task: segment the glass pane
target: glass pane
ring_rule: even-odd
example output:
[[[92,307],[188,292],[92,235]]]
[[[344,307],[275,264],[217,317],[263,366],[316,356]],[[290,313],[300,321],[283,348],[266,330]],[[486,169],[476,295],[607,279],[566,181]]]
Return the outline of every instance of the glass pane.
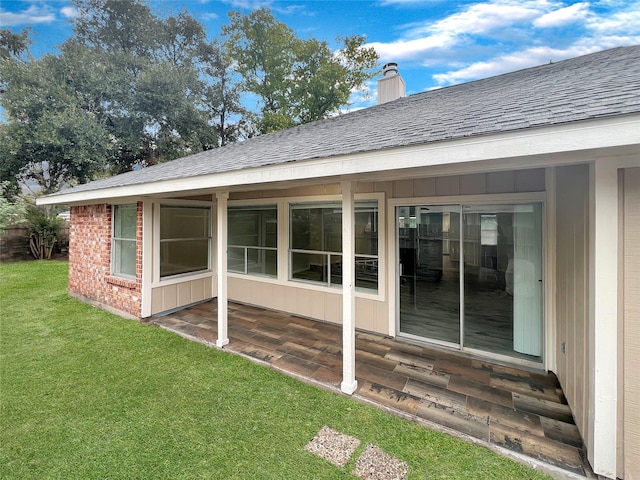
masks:
[[[333,255],[333,253],[330,257],[330,263],[329,261],[330,271],[331,285],[342,285],[342,255]]]
[[[210,207],[204,207],[166,206],[162,205],[160,215],[160,239],[200,238],[208,238],[210,235]]]
[[[464,250],[465,313],[464,317],[465,333],[464,346],[499,354],[541,361],[542,345],[542,212],[540,204],[523,205],[486,205],[464,206]]]
[[[322,207],[310,206],[313,204],[292,204],[290,211],[290,241],[292,249],[340,252],[342,248],[342,218],[341,207],[338,202],[330,206],[326,204]]]
[[[230,207],[228,211],[228,245],[247,246],[277,247],[277,208],[274,206],[261,206],[259,207]]]
[[[209,268],[208,262],[209,256],[209,239],[200,239],[198,240],[192,240],[161,242],[160,247],[161,252],[160,275],[162,277],[197,271],[206,270]]]
[[[377,291],[378,287],[378,259],[360,257],[356,256],[355,273],[356,287],[360,288],[364,288]]]
[[[357,254],[374,255],[378,255],[378,208],[377,201],[369,202],[356,202],[355,209],[355,250]]]
[[[277,276],[277,252],[274,250],[254,249],[250,248],[248,251],[248,272],[256,274],[273,276]]]
[[[460,329],[459,216],[460,207],[456,205],[445,206],[416,206],[398,207],[396,211],[397,218],[400,271],[400,331],[406,333],[459,345],[460,337]]]
[[[232,272],[245,273],[245,257],[244,248],[234,247],[229,246],[227,252],[227,271]]]
[[[114,240],[114,257],[113,274],[135,277],[136,275],[136,241],[126,240]]]
[[[130,205],[114,205],[114,238],[125,238],[136,239],[137,208],[135,204]]]
[[[342,212],[341,208],[328,208],[322,210],[322,230],[317,232],[318,236],[322,235],[322,246],[321,250],[332,252],[342,252]]]
[[[292,272],[292,278],[301,280],[314,281],[324,283],[328,283],[327,255],[321,254],[314,254],[291,252]]]

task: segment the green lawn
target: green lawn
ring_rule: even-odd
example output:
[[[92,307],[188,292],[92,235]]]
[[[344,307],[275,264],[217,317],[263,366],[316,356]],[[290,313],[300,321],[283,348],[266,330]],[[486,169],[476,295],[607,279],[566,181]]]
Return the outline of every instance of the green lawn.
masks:
[[[312,387],[246,360],[184,339],[150,325],[123,319],[77,301],[66,295],[67,262],[31,262],[0,265],[0,400],[0,479],[58,478],[77,479],[223,478],[298,479],[351,478],[356,459],[368,442],[409,463],[410,479],[544,478],[541,474],[489,451],[392,416],[351,399]],[[304,447],[324,424],[361,439],[363,444],[343,470],[305,451]]]

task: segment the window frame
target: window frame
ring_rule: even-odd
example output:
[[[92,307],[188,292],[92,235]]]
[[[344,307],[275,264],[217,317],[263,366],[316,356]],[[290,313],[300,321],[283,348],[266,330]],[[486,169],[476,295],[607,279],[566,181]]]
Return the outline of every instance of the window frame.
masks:
[[[153,278],[152,287],[163,286],[210,276],[213,270],[214,254],[213,250],[214,242],[213,236],[215,219],[215,210],[211,202],[188,200],[173,200],[167,199],[153,203],[153,224],[154,252],[153,271]],[[164,276],[160,276],[161,264],[161,207],[199,207],[209,209],[207,261],[207,268],[190,272],[186,272]]]
[[[342,245],[340,241],[340,251],[292,248],[292,212],[295,205],[309,206],[309,208],[340,209],[340,232],[342,236],[342,197],[305,201],[287,201],[287,208],[288,213],[287,226],[288,247],[287,252],[288,275],[287,279],[289,282],[302,283],[330,288],[341,287],[342,283],[332,282],[332,266],[331,261],[333,256],[343,257]],[[383,201],[378,197],[367,197],[357,196],[354,200],[354,209],[358,208],[358,204],[376,203],[376,231],[377,254],[367,254],[355,252],[354,259],[356,269],[354,273],[357,281],[357,274],[359,261],[364,269],[374,263],[376,271],[376,288],[356,286],[357,291],[373,295],[379,295],[381,288],[381,271],[380,267],[381,251],[380,245],[381,241],[382,227],[380,220]],[[326,268],[325,276],[327,280],[323,281],[295,278],[293,269],[294,263],[292,256],[296,254],[320,255],[325,257],[321,267]]]
[[[229,228],[227,225],[227,273],[230,273],[255,277],[260,277],[273,279],[277,279],[279,274],[278,261],[279,232],[280,222],[279,207],[277,202],[271,203],[258,203],[243,205],[233,204],[227,205],[227,222],[229,222],[229,214],[232,209],[251,211],[252,209],[259,210],[275,210],[276,218],[276,247],[271,247],[259,245],[258,246],[240,245],[232,244],[229,240]],[[249,250],[255,250],[261,252],[272,251],[276,252],[276,257],[275,274],[250,272],[248,268],[248,256]],[[243,249],[244,265],[243,271],[237,270],[231,270],[229,266],[229,250],[233,248]]]
[[[333,202],[342,202],[342,195],[335,193],[328,193],[324,194],[268,196],[253,198],[229,199],[228,206],[277,205],[278,209],[278,274],[277,278],[261,276],[254,276],[231,272],[227,272],[228,277],[254,282],[269,283],[280,286],[334,294],[340,292],[337,287],[328,287],[322,283],[295,281],[289,280],[289,246],[290,203]],[[355,287],[355,297],[376,301],[385,301],[388,294],[387,268],[388,244],[386,233],[390,227],[386,216],[387,200],[385,192],[354,193],[354,201],[376,201],[378,208],[378,273],[377,290]]]
[[[137,235],[138,207],[137,203],[127,203],[123,204],[111,204],[111,236],[110,269],[110,275],[116,277],[135,280],[137,277],[136,269],[137,257]],[[116,237],[116,215],[119,208],[126,207],[132,208],[135,212],[134,221],[134,235],[132,238],[128,237]],[[117,264],[116,259],[120,250],[118,247],[123,242],[133,243],[135,252],[134,274],[123,273],[120,271],[116,271]]]

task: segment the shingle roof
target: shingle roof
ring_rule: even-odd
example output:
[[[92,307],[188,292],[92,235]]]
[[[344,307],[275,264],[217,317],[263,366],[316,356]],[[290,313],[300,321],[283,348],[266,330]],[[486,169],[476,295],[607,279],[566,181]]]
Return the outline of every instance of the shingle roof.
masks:
[[[640,113],[640,45],[611,49],[571,59],[413,95],[380,105],[251,139],[221,148],[210,150],[162,164],[77,186],[59,193],[81,192],[260,167],[264,166],[429,143],[599,118]]]

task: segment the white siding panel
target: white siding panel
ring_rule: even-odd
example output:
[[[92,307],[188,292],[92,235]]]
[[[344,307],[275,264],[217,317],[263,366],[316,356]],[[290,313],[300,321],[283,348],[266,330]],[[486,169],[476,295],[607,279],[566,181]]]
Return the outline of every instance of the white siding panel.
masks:
[[[342,296],[340,291],[335,292],[304,286],[298,286],[294,284],[284,285],[261,281],[250,277],[242,278],[231,275],[228,279],[228,288],[229,300],[263,307],[328,322],[340,324],[342,320]],[[388,307],[386,302],[369,298],[356,297],[356,328],[384,334],[388,334]]]
[[[152,287],[152,298],[151,313],[155,314],[192,304],[212,298],[212,277],[206,277],[193,280],[187,280],[169,285]]]
[[[623,434],[624,462],[624,480],[640,480],[640,168],[633,168],[624,170],[624,287],[623,313],[624,317],[624,340],[623,391],[624,401],[623,412],[624,430]]]
[[[460,194],[460,183],[459,176],[450,176],[446,177],[436,177],[436,196],[452,196]]]
[[[589,209],[589,167],[585,165],[557,168],[556,257],[556,302],[557,374],[575,418],[576,423],[586,443],[588,432],[588,293],[589,277],[588,273],[589,233],[588,227]]]

